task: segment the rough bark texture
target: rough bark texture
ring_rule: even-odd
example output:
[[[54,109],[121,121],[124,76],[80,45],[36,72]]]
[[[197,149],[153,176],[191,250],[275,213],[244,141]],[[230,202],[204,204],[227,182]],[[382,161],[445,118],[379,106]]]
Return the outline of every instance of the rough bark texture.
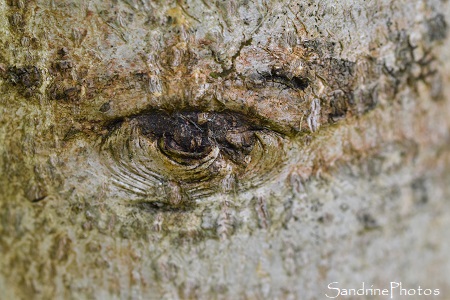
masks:
[[[450,4],[445,0],[403,1],[394,0],[364,1],[280,1],[258,0],[214,1],[79,0],[54,1],[0,0],[0,288],[3,299],[163,299],[324,299],[329,282],[338,282],[341,288],[359,288],[363,282],[378,288],[388,287],[391,281],[402,282],[403,287],[439,289],[441,300],[450,298],[450,133],[450,39],[447,32]]]

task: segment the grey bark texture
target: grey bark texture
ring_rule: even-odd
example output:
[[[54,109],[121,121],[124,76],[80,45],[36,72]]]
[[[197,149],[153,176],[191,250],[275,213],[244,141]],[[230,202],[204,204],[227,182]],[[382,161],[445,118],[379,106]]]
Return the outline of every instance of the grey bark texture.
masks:
[[[449,4],[447,0],[287,1],[251,0],[215,1],[79,0],[52,1],[0,0],[0,299],[325,299],[338,293],[327,285],[343,288],[390,288],[391,282],[401,282],[403,288],[439,290],[432,299],[450,299],[450,73]],[[417,294],[410,299],[431,299]],[[349,300],[367,298],[342,295]]]

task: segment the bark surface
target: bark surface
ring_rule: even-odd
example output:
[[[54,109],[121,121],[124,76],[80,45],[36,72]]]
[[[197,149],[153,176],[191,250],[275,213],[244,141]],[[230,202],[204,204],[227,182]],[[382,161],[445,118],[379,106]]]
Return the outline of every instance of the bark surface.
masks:
[[[144,0],[86,1],[0,0],[0,289],[6,299],[323,299],[337,294],[327,286],[334,281],[341,288],[360,288],[363,282],[376,288],[390,288],[391,281],[401,282],[404,289],[440,289],[436,299],[450,298],[450,201],[450,40],[448,29],[450,6],[447,0],[311,1],[236,0],[232,1],[148,1]]]

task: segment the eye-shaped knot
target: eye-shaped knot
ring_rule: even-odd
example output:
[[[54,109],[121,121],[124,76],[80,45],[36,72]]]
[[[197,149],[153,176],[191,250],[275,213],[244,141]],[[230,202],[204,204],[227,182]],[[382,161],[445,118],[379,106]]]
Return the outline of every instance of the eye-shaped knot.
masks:
[[[178,162],[183,161],[200,159],[206,156],[215,147],[219,147],[224,155],[236,163],[245,163],[245,158],[251,151],[256,141],[255,131],[262,128],[246,121],[243,116],[230,114],[182,112],[171,116],[169,115],[154,113],[144,115],[137,117],[138,123],[141,128],[144,135],[157,138],[160,150],[170,158]]]
[[[219,188],[223,179],[227,176],[236,180],[233,189],[246,189],[257,186],[272,176],[283,163],[286,157],[284,147],[287,141],[282,135],[266,128],[257,121],[249,119],[242,115],[230,112],[178,112],[170,114],[162,111],[153,111],[136,116],[116,127],[102,143],[102,152],[116,184],[131,194],[138,194],[148,202],[172,203],[158,187],[169,182],[178,184],[180,189],[190,200],[196,200],[224,190]]]

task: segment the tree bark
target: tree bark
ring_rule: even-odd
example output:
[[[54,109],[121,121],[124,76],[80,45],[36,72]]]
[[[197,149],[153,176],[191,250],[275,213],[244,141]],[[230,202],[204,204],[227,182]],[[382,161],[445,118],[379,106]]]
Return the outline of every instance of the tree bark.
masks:
[[[450,295],[450,240],[446,231],[450,224],[450,39],[446,30],[450,12],[449,1],[331,1],[148,1],[138,0],[106,1],[50,1],[0,0],[0,288],[5,299],[116,299],[242,299],[321,299],[361,287],[391,290],[392,281],[409,290],[429,289],[443,299]]]

